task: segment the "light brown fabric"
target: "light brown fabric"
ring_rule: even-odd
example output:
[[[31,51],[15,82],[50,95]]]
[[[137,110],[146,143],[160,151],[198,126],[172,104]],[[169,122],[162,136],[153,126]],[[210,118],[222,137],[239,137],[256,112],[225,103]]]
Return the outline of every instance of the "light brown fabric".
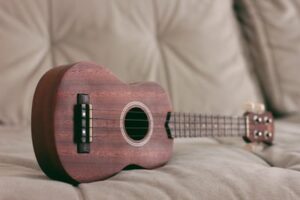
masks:
[[[220,113],[226,114],[240,112],[245,101],[260,101],[260,94],[250,74],[241,48],[240,35],[232,8],[232,0],[186,0],[163,1],[155,0],[140,1],[124,0],[94,0],[90,1],[72,0],[53,1],[49,0],[33,0],[23,1],[12,0],[0,2],[0,48],[0,122],[11,125],[25,125],[29,123],[32,97],[36,85],[42,74],[52,66],[85,60],[89,60],[105,66],[111,69],[123,80],[127,82],[133,82],[149,80],[159,82],[169,92],[176,111]]]
[[[259,200],[264,199],[281,200],[285,199],[296,200],[300,199],[300,145],[300,123],[299,118],[287,121],[277,121],[275,146],[267,148],[255,147],[251,152],[241,139],[225,139],[217,141],[212,139],[181,139],[175,140],[174,150],[171,160],[163,167],[153,170],[138,170],[124,171],[104,181],[82,184],[77,187],[64,183],[48,179],[39,168],[33,153],[29,130],[13,129],[0,127],[0,199],[17,199],[30,200],[41,199],[45,200],[54,199],[82,200],[107,199],[125,200],[142,199],[179,199],[197,199],[214,200],[219,199],[242,200]]]
[[[283,113],[296,112],[300,112],[300,80],[299,76],[300,70],[299,66],[300,60],[300,0],[265,0],[261,1],[245,0],[236,0],[237,8],[237,13],[239,17],[248,42],[247,47],[252,55],[253,63],[260,78],[262,86],[267,94],[268,100],[274,110]]]

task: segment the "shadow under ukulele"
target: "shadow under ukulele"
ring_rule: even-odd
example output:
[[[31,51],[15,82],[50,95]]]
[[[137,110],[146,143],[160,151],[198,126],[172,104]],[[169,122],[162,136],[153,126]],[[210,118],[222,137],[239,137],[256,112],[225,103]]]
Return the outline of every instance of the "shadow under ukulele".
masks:
[[[171,106],[168,95],[156,82],[146,82],[131,84],[126,84],[121,81],[107,69],[98,65],[86,61],[73,64],[54,68],[50,70],[42,77],[37,86],[34,96],[32,110],[32,135],[34,150],[40,167],[50,178],[75,184],[106,179],[124,169],[140,167],[141,168],[152,169],[164,165],[171,157],[174,138],[189,137],[242,137],[248,142],[263,142],[271,144],[274,137],[274,125],[272,113],[264,111],[264,106],[260,104],[248,104],[249,110],[242,116],[234,117],[230,116],[208,115],[172,112]]]

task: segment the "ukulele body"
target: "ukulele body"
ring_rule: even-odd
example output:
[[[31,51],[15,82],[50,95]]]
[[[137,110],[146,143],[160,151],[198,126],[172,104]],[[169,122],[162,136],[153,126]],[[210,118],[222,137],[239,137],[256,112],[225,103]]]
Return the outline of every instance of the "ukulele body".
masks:
[[[54,68],[47,72],[38,83],[34,96],[32,111],[32,137],[34,149],[40,168],[51,178],[72,183],[88,182],[102,180],[115,174],[130,165],[135,165],[149,169],[158,167],[166,163],[170,158],[172,151],[173,140],[169,137],[165,127],[165,123],[171,108],[168,95],[158,84],[150,82],[131,84],[124,84],[107,69],[89,62],[81,62],[75,64]],[[76,125],[75,108],[78,103],[77,94],[88,94],[89,102],[92,106],[91,122],[92,134],[92,139],[89,143],[89,153],[78,153],[78,146],[76,138]],[[131,138],[125,126],[124,118],[128,118],[127,113],[131,110],[136,111],[143,111],[148,122],[146,132],[134,139],[135,135],[139,130],[130,130]]]

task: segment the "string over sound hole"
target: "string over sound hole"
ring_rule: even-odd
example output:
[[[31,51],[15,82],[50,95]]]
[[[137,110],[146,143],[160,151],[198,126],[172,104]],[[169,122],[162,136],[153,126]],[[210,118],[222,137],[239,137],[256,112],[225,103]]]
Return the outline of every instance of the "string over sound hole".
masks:
[[[149,131],[149,120],[147,115],[145,111],[142,109],[138,107],[134,107],[130,109],[129,109],[125,116],[124,121],[124,126],[126,133],[132,140],[137,141],[144,139]]]

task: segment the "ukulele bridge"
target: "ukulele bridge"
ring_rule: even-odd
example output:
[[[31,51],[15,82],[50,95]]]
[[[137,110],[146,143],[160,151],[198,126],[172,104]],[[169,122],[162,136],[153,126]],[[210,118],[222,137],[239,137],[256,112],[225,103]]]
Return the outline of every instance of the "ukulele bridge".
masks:
[[[75,133],[75,141],[77,144],[77,153],[89,153],[90,151],[90,144],[92,141],[92,105],[90,104],[89,95],[87,94],[78,94],[77,97],[77,103],[75,106],[75,114],[74,118],[75,124],[74,123]]]

